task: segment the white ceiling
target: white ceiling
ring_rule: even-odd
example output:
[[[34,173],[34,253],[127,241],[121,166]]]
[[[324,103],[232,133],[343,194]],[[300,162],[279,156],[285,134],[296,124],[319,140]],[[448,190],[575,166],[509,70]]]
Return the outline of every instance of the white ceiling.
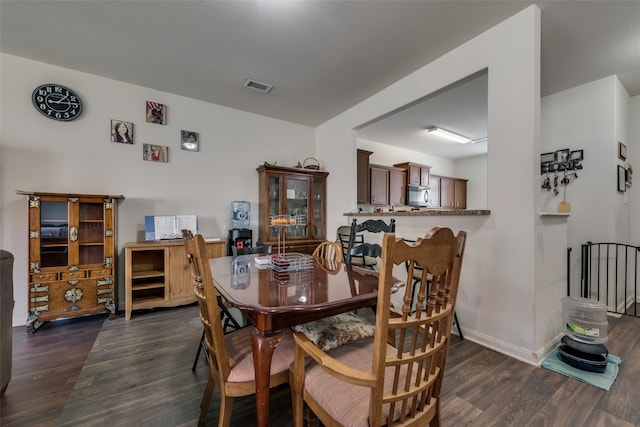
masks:
[[[321,1],[247,0],[243,1],[179,0],[128,0],[58,1],[0,0],[0,51],[7,53],[300,124],[317,126],[535,2],[542,10],[542,46],[541,95],[547,95],[617,73],[631,96],[640,94],[640,1],[427,1]],[[264,94],[242,86],[247,77],[275,86],[270,93]],[[470,118],[458,115],[459,123],[450,126],[463,128]]]

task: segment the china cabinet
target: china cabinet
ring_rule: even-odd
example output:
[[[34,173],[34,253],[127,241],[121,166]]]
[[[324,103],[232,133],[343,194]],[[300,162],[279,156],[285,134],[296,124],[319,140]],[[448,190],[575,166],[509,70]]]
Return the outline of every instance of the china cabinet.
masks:
[[[275,252],[279,251],[306,253],[311,254],[317,245],[326,239],[326,180],[329,173],[320,170],[262,165],[257,168],[259,176],[259,220],[258,245],[272,245]],[[287,218],[287,224],[282,224],[283,218]]]
[[[114,280],[116,273],[115,258],[116,236],[116,202],[124,196],[47,193],[17,191],[21,194],[28,196],[29,240],[28,263],[28,309],[27,330],[32,333],[44,322],[62,318],[74,317],[91,314],[108,313],[114,318],[116,307],[116,287]]]

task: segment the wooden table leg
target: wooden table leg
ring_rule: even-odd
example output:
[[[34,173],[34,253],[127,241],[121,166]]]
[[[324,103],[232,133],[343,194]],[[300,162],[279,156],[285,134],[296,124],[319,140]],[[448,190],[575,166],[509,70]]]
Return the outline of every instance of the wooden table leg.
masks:
[[[266,335],[254,327],[251,333],[251,338],[256,381],[256,395],[257,423],[259,427],[267,427],[269,418],[270,380],[270,369],[273,352],[282,339],[283,335],[282,331],[277,331],[271,334]]]

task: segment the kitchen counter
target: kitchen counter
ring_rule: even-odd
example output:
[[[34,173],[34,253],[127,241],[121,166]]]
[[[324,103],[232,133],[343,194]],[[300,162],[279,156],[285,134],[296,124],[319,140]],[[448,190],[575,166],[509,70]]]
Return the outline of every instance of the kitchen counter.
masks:
[[[400,216],[459,216],[475,216],[490,215],[491,211],[487,210],[461,209],[428,208],[427,208],[417,211],[402,210],[386,211],[380,213],[374,212],[352,212],[342,214],[348,217],[372,217],[379,216],[383,217]]]

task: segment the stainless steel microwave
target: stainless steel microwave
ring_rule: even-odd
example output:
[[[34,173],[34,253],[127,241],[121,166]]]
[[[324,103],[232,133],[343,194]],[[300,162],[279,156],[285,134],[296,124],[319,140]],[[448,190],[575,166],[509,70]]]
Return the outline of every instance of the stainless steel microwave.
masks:
[[[423,207],[428,207],[429,193],[430,187],[426,186],[418,185],[407,185],[407,194],[406,198],[408,206]]]

